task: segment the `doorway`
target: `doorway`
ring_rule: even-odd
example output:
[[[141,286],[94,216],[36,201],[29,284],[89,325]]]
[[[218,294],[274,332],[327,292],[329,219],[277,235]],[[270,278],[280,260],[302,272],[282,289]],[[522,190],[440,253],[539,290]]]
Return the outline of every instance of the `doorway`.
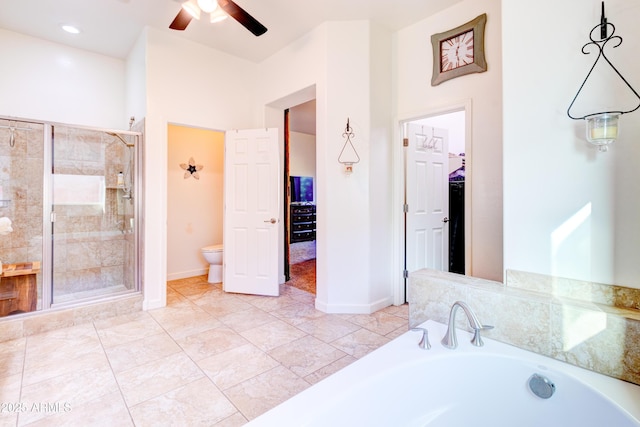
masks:
[[[167,280],[175,280],[204,275],[208,273],[209,265],[202,255],[201,248],[223,244],[223,196],[224,174],[224,145],[225,135],[222,131],[170,123],[167,127],[167,255]]]
[[[316,157],[316,132],[315,128],[316,106],[315,99],[308,101],[285,110],[284,115],[285,126],[284,139],[284,186],[287,190],[284,202],[285,222],[284,244],[285,248],[285,284],[316,294],[316,274]]]
[[[465,226],[468,208],[465,202],[465,192],[468,192],[469,177],[467,173],[469,166],[466,131],[466,112],[464,108],[460,110],[436,114],[404,122],[405,140],[403,151],[404,159],[404,258],[405,282],[409,272],[424,268],[428,268],[463,274],[467,272],[466,237],[469,231]]]

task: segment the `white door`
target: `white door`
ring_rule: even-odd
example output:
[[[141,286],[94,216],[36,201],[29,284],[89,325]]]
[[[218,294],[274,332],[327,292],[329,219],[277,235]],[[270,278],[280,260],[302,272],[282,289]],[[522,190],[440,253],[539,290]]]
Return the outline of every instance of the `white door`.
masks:
[[[406,219],[406,268],[408,272],[426,268],[448,271],[448,219],[449,211],[448,172],[448,133],[446,129],[439,129],[408,122],[406,129],[409,146],[406,149],[406,202],[408,207]]]
[[[224,229],[224,250],[223,289],[227,292],[279,296],[278,271],[279,194],[279,172],[278,129],[272,129],[240,130],[227,131],[225,137]]]

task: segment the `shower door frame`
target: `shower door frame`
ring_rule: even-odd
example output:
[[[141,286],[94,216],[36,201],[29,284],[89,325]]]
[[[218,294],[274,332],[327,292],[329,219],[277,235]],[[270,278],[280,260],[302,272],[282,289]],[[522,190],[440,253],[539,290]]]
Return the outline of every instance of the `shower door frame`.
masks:
[[[44,169],[43,180],[43,218],[42,279],[41,312],[54,308],[66,308],[81,305],[87,302],[94,302],[124,295],[128,296],[142,291],[141,277],[140,242],[140,235],[141,217],[143,198],[141,189],[143,176],[142,169],[142,147],[144,139],[142,132],[84,126],[62,123],[31,120],[25,120],[31,122],[42,123],[44,127],[43,165]],[[133,233],[135,258],[133,262],[134,266],[134,288],[130,291],[111,295],[107,294],[96,297],[80,299],[71,302],[53,303],[53,291],[54,287],[53,276],[54,269],[53,248],[53,239],[54,235],[53,228],[54,221],[53,188],[53,142],[53,129],[57,126],[106,133],[114,133],[120,135],[132,135],[135,139],[133,153],[132,194],[134,194],[134,228]]]

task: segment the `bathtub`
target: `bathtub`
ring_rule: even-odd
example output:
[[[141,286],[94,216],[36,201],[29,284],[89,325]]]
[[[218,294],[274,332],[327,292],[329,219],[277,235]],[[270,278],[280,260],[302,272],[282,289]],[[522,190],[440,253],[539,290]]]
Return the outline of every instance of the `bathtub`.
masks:
[[[452,427],[476,425],[507,426],[612,426],[621,427],[640,426],[640,386],[622,381],[485,338],[483,348],[470,345],[471,333],[458,330],[458,349],[450,350],[441,346],[440,341],[446,329],[444,325],[430,321],[420,326],[428,329],[432,349],[426,350],[418,348],[419,332],[408,332],[246,424],[251,427],[266,426],[417,426]],[[534,373],[547,379],[555,385],[555,393],[549,398],[538,397],[530,389],[529,380]]]

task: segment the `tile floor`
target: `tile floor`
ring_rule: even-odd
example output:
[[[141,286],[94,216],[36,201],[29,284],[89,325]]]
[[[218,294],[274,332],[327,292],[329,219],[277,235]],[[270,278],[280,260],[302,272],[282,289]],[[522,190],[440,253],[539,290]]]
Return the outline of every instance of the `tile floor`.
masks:
[[[281,296],[276,298],[224,293],[219,285],[209,285],[204,276],[168,282],[167,307],[53,331],[3,343],[0,347],[0,426],[102,425],[115,426],[149,426],[172,425],[240,426],[271,408],[408,330],[408,306],[389,307],[371,315],[333,315],[314,310],[314,295],[287,285],[281,285]]]

